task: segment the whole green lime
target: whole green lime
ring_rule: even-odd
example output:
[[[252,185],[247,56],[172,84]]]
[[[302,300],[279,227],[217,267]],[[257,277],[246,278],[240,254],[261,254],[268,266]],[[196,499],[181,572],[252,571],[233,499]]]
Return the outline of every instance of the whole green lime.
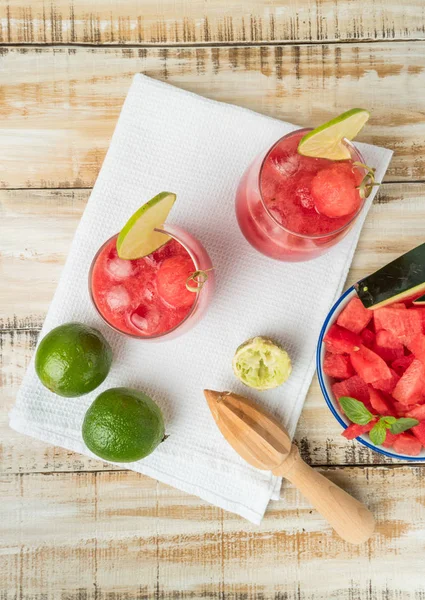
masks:
[[[158,445],[164,438],[164,423],[162,413],[158,406],[151,398],[141,391],[123,387],[121,388],[112,388],[102,393],[96,398],[87,411],[82,426],[82,434],[84,442],[91,451],[99,457],[112,462],[132,462],[143,458],[153,452]]]
[[[99,386],[107,376],[112,362],[112,351],[110,345],[99,331],[82,323],[72,322],[57,327],[50,331],[41,341],[37,349],[35,360],[35,366],[36,372],[44,386],[56,394],[67,397],[76,397],[90,392]]]

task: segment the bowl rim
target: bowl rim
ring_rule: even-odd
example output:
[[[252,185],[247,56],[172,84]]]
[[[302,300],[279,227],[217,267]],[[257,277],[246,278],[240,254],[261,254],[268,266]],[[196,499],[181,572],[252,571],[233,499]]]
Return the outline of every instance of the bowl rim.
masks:
[[[320,387],[328,407],[335,418],[345,430],[348,426],[335,409],[334,402],[330,397],[324,378],[322,368],[322,359],[321,359],[323,339],[328,326],[341,303],[349,296],[354,294],[356,289],[352,286],[344,292],[334,304],[330,310],[325,320],[319,335],[316,353],[316,368]],[[395,452],[390,452],[368,441],[361,436],[354,438],[362,444],[372,450],[388,457],[398,459],[404,461],[421,462],[425,462],[425,456],[417,457],[413,456],[396,454]]]

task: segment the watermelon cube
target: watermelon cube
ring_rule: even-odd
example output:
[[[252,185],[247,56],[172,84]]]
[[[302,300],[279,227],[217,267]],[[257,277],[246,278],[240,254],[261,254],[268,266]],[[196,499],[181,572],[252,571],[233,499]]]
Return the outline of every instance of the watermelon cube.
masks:
[[[382,358],[387,362],[391,362],[404,355],[404,349],[403,344],[390,332],[385,330],[381,330],[377,332],[373,349]]]
[[[354,297],[341,312],[337,320],[338,325],[355,333],[358,334],[368,325],[371,320],[373,315],[372,311],[365,308],[361,301],[358,297]]]
[[[398,340],[404,344],[410,340],[415,336],[422,332],[422,321],[421,317],[416,310],[402,310],[390,307],[384,307],[374,311],[374,320],[376,331],[383,329],[392,333]]]
[[[376,423],[378,419],[376,419],[365,425],[361,425],[352,423],[342,432],[342,436],[350,440],[370,431]]]
[[[408,354],[410,355],[403,356],[399,358],[392,362],[391,366],[394,371],[400,376],[404,375],[403,374],[406,370],[411,364],[415,358],[416,357],[412,354]]]
[[[394,389],[393,397],[401,403],[406,405],[416,403],[418,398],[421,398],[423,393],[425,381],[425,368],[419,360],[415,359],[404,373]]]
[[[375,389],[371,385],[369,388],[370,402],[373,408],[375,413],[384,416],[397,416],[395,408],[392,404],[390,400],[385,397],[383,393]]]
[[[425,366],[425,335],[421,333],[416,336],[409,341],[407,345],[409,349],[416,358]]]
[[[324,338],[324,342],[328,351],[335,354],[341,354],[354,352],[360,347],[361,343],[360,337],[352,332],[335,324],[330,327],[330,328]]]
[[[417,404],[412,407],[408,407],[408,409],[405,414],[406,417],[414,418],[420,421],[424,420],[425,422],[425,406],[424,404],[420,405]]]
[[[371,330],[367,328],[361,332],[360,337],[363,344],[364,345],[368,348],[373,349],[375,342],[375,333]]]
[[[421,442],[417,438],[411,434],[406,432],[397,435],[397,439],[394,441],[393,446],[394,450],[398,453],[413,456],[417,456],[421,452],[422,446]]]
[[[333,384],[332,390],[337,400],[344,396],[352,397],[364,403],[368,407],[372,408],[369,401],[369,391],[368,387],[365,383],[359,376],[355,375],[355,376],[340,382]]]
[[[411,431],[420,442],[421,442],[422,446],[425,446],[425,421],[421,421],[418,425],[411,428]]]
[[[359,376],[367,383],[373,383],[385,379],[389,379],[392,377],[390,369],[382,358],[377,354],[363,345],[361,345],[359,351],[351,353],[351,359],[352,365]]]
[[[396,413],[395,417],[396,416],[401,417],[407,416],[407,411],[411,408],[407,405],[402,404],[394,400],[393,405],[395,409]],[[417,405],[413,405],[411,406],[415,406]]]
[[[372,383],[373,387],[386,393],[391,394],[394,390],[400,378],[400,377],[394,370],[390,368],[391,375],[391,379],[383,379],[376,381]]]
[[[418,313],[420,317],[422,325],[422,332],[425,333],[425,308],[411,308],[410,310]]]
[[[386,432],[386,436],[385,440],[382,445],[383,446],[387,448],[393,447],[394,443],[397,438],[399,434],[394,434],[387,430]]]
[[[327,352],[324,359],[323,365],[323,369],[324,373],[331,377],[338,379],[346,379],[354,375],[354,370],[351,364],[350,358],[348,355],[340,354],[333,354]]]

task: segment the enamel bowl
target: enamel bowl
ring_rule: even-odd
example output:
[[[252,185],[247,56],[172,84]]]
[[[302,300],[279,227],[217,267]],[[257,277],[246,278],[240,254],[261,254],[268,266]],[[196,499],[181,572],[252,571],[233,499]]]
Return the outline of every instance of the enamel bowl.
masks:
[[[325,347],[323,339],[329,329],[336,321],[339,314],[348,303],[356,294],[354,287],[351,287],[341,296],[331,309],[326,318],[319,336],[316,358],[316,365],[319,382],[323,395],[330,410],[336,419],[345,430],[350,423],[340,409],[334,397],[331,387],[333,383],[333,379],[329,377],[323,372],[322,365],[325,353]],[[394,452],[391,448],[385,448],[381,446],[376,446],[371,442],[368,434],[363,434],[356,439],[362,444],[372,450],[388,457],[406,461],[425,461],[425,451],[424,448],[419,456],[411,456]]]

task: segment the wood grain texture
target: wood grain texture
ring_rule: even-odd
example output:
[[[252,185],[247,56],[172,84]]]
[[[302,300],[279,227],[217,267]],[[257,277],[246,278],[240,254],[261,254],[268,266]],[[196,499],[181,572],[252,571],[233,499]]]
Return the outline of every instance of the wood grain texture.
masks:
[[[108,465],[19,435],[8,428],[7,417],[27,365],[35,347],[37,336],[58,280],[72,237],[89,195],[89,190],[2,190],[0,194],[0,234],[1,244],[0,269],[3,285],[1,290],[0,317],[0,376],[2,404],[0,412],[0,472],[13,473],[110,469]],[[347,286],[423,241],[423,205],[425,194],[425,184],[384,184],[367,218],[348,279]],[[392,462],[383,456],[371,452],[356,441],[349,442],[340,436],[340,427],[326,406],[315,378],[297,429],[296,439],[304,459],[313,464],[375,464]]]
[[[359,10],[358,4],[350,0],[290,0],[282,4],[274,0],[247,0],[230,4],[224,0],[192,0],[188,2],[181,0],[57,0],[50,2],[39,0],[8,0],[0,5],[0,43],[21,43],[138,44],[195,44],[292,41],[329,41],[351,39],[392,39],[423,38],[425,15],[423,2],[416,0],[405,2],[374,0],[368,3],[367,10]]]
[[[377,530],[368,544],[354,548],[337,538],[293,487],[286,486],[284,499],[272,503],[261,526],[256,526],[190,496],[132,472],[2,475],[0,479],[0,573],[3,600],[57,599],[82,600],[130,598],[177,600],[200,598],[235,600],[414,600],[425,599],[425,581],[423,577],[423,557],[425,530],[424,481],[421,467],[324,469],[325,475],[370,506],[377,519]]]
[[[2,120],[0,131],[0,188],[54,188],[91,187],[99,171],[124,99],[134,74],[140,72],[214,99],[233,103],[276,117],[304,125],[318,124],[358,103],[371,111],[372,117],[359,139],[391,148],[395,152],[386,180],[425,180],[425,101],[423,93],[425,66],[425,42],[348,44],[262,47],[180,48],[37,48],[31,47],[3,48],[0,60],[0,113]]]

